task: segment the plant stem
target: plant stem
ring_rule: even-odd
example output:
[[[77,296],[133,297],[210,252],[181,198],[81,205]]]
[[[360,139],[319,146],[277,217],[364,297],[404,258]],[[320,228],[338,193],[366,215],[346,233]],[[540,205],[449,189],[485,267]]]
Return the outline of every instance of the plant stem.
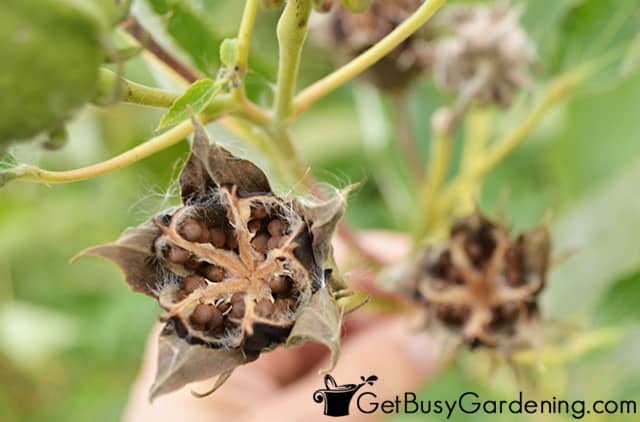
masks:
[[[169,108],[181,94],[150,87],[133,82],[119,76],[114,72],[105,68],[100,69],[96,95],[92,101],[98,105],[109,104],[119,101],[148,106]]]
[[[293,97],[295,93],[301,54],[307,33],[309,17],[312,9],[311,0],[288,0],[277,25],[277,35],[279,47],[279,60],[277,82],[277,87],[274,106],[274,124],[276,132],[281,131],[284,127],[288,127],[292,109]]]
[[[246,0],[245,7],[243,13],[237,38],[238,40],[238,56],[237,63],[241,77],[244,77],[248,68],[248,61],[250,48],[250,44],[256,17],[258,5],[258,0]]]
[[[441,224],[443,219],[450,219],[456,216],[459,210],[454,209],[457,203],[464,194],[475,185],[475,181],[482,178],[492,169],[505,159],[517,146],[521,144],[546,114],[550,110],[569,94],[581,82],[589,75],[589,69],[582,68],[562,75],[551,82],[542,100],[525,118],[522,122],[506,135],[491,146],[479,157],[473,167],[466,168],[441,191],[431,219],[427,221],[417,233],[417,239],[422,239],[429,231],[431,227],[440,226],[444,227],[449,224]]]
[[[142,45],[152,54],[187,81],[191,83],[204,77],[200,72],[183,63],[162,47],[145,28],[144,29],[135,17],[131,16],[121,26]]]
[[[0,187],[12,180],[21,180],[47,184],[70,183],[94,178],[131,165],[158,152],[174,145],[186,138],[193,130],[190,120],[186,120],[169,130],[127,151],[108,160],[89,166],[67,171],[50,171],[27,165],[21,165],[0,173]],[[237,106],[227,97],[214,99],[215,107],[209,106],[206,111],[212,114],[207,114],[202,120],[206,122],[213,120],[222,114],[230,112]]]
[[[426,23],[447,0],[426,0],[411,16],[380,41],[356,58],[329,75],[316,82],[299,93],[294,102],[294,116],[297,116],[307,109],[318,100],[337,88],[365,71],[393,50]]]

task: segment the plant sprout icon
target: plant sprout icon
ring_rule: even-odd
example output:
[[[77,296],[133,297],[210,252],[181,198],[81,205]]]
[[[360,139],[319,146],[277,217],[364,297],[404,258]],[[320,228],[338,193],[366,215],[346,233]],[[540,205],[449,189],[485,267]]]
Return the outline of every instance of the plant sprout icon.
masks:
[[[360,377],[362,382],[359,384],[351,384],[337,385],[336,381],[331,375],[327,374],[324,378],[325,389],[316,390],[313,395],[314,401],[317,403],[325,402],[324,409],[324,415],[331,416],[344,416],[349,415],[349,408],[351,400],[357,391],[365,385],[372,385],[378,378],[375,374],[366,378],[362,376]]]

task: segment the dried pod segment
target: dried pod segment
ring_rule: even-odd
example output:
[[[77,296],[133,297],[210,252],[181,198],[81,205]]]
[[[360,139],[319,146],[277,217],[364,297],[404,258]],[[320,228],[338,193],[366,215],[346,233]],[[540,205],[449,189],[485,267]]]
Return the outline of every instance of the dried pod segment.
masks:
[[[314,30],[312,34],[320,43],[339,53],[342,61],[350,60],[371,47],[396,28],[422,4],[423,0],[376,0],[358,3],[372,3],[361,13],[354,13],[342,4],[336,4],[333,10]],[[365,73],[365,78],[378,87],[388,91],[404,91],[424,69],[431,68],[433,48],[431,41],[433,37],[432,27],[428,24],[410,37]]]
[[[518,90],[531,85],[529,70],[538,61],[534,45],[519,21],[522,11],[521,7],[511,7],[510,2],[501,0],[491,5],[455,5],[444,9],[438,17],[439,25],[448,31],[448,35],[440,38],[433,53],[433,70],[435,82],[443,88],[453,91],[459,95],[473,97],[485,105],[495,104],[507,108]]]
[[[216,144],[210,144],[206,133],[194,118],[195,133],[191,154],[181,173],[180,182],[183,205],[156,216],[140,227],[127,230],[116,243],[91,248],[83,253],[106,257],[120,266],[131,288],[156,298],[164,311],[161,319],[166,325],[161,336],[158,374],[151,393],[153,397],[176,389],[187,383],[218,375],[218,387],[235,367],[257,358],[260,353],[280,345],[313,340],[326,344],[337,356],[341,315],[332,292],[341,287],[333,276],[330,241],[337,222],[344,212],[346,192],[337,193],[333,199],[320,203],[284,198],[274,194],[264,173],[252,163],[234,156]]]
[[[536,227],[513,238],[503,226],[476,213],[457,222],[452,228],[449,240],[439,248],[429,249],[421,254],[409,274],[409,291],[415,300],[422,304],[426,313],[426,322],[430,327],[458,335],[471,347],[479,346],[498,347],[506,350],[525,345],[531,345],[533,339],[526,338],[529,328],[539,320],[537,298],[545,283],[550,251],[550,237],[546,227]]]

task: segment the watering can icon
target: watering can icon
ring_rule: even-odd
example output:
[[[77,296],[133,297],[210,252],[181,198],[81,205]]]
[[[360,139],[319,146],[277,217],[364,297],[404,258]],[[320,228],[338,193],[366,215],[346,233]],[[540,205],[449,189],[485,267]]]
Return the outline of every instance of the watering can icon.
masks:
[[[372,375],[366,378],[361,377],[361,383],[357,384],[351,384],[337,385],[336,381],[331,375],[327,374],[324,378],[325,388],[316,390],[313,395],[313,398],[316,403],[320,403],[324,401],[324,415],[337,417],[349,415],[349,409],[350,403],[354,395],[365,385],[372,385],[379,377]]]

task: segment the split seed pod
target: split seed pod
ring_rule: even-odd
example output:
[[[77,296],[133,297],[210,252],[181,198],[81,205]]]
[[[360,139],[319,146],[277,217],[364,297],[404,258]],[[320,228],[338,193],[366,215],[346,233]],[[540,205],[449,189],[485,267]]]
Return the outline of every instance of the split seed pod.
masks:
[[[325,344],[331,350],[334,366],[339,346],[341,315],[333,293],[343,287],[335,276],[330,241],[336,225],[344,212],[346,192],[339,192],[330,200],[319,203],[281,197],[273,193],[266,175],[251,162],[236,157],[217,144],[210,144],[204,128],[193,118],[195,131],[191,154],[180,175],[182,206],[167,211],[136,228],[127,229],[115,243],[90,248],[79,255],[103,256],[121,267],[131,288],[157,299],[164,312],[160,318],[165,324],[159,339],[159,357],[156,378],[151,390],[151,398],[176,390],[191,382],[218,377],[212,392],[222,384],[236,367],[256,359],[261,353],[285,344],[295,344],[311,340]]]
[[[534,345],[536,338],[531,338],[532,329],[539,325],[538,296],[544,286],[550,258],[550,236],[546,227],[542,226],[531,229],[515,237],[510,236],[506,228],[478,214],[474,214],[457,222],[452,228],[449,240],[439,247],[429,249],[420,254],[405,278],[405,292],[423,307],[426,327],[457,336],[470,347],[480,346],[495,347],[505,351]]]

